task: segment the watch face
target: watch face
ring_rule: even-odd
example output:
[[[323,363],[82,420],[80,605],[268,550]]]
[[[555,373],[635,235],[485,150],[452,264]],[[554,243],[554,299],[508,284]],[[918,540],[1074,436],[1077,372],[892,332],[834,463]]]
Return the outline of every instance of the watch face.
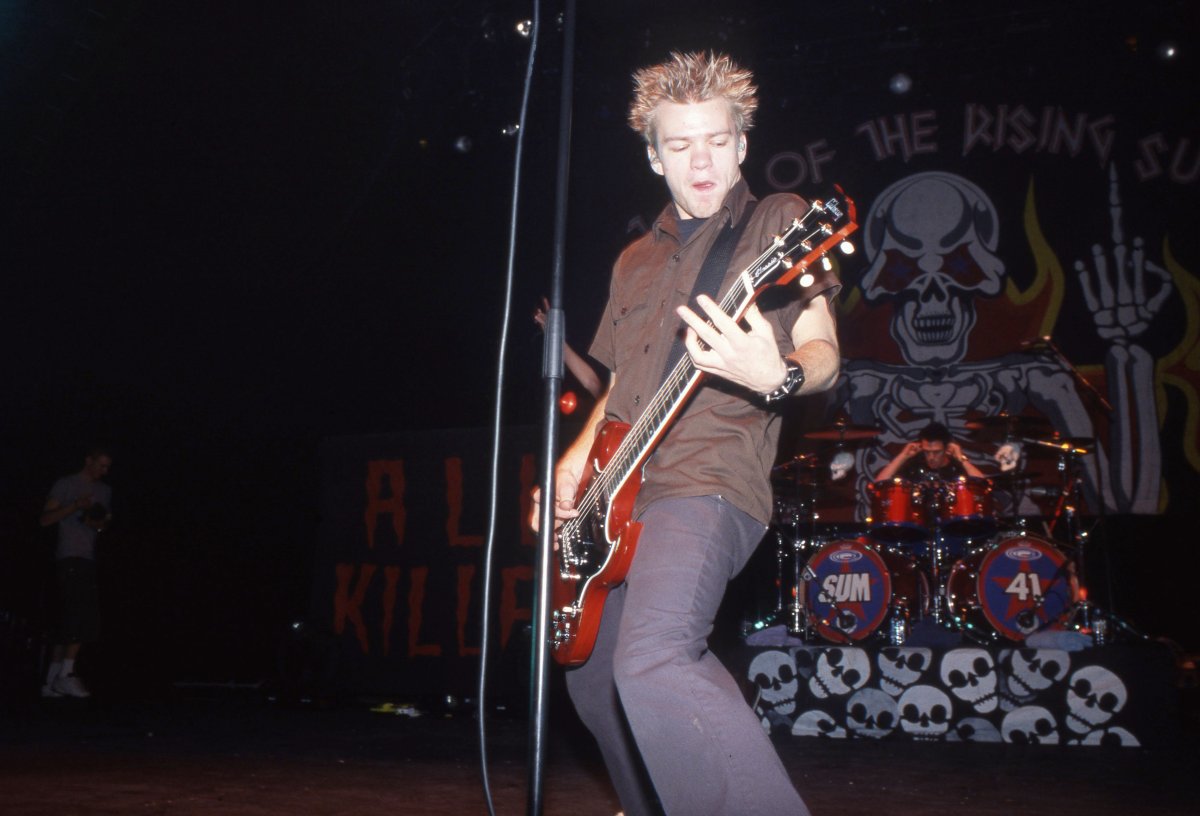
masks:
[[[802,368],[796,363],[791,361],[786,361],[786,374],[784,382],[774,391],[762,397],[768,402],[773,402],[794,393],[804,380],[804,376]]]
[[[793,363],[789,363],[787,378],[784,385],[789,393],[794,391],[798,386],[802,384],[804,380],[804,376],[802,368],[798,365]]]

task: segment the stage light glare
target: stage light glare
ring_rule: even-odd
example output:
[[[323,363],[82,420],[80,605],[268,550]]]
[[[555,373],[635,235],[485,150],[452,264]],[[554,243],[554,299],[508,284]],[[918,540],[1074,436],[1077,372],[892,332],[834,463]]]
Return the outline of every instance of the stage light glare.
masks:
[[[515,27],[516,30],[519,35],[527,38],[531,36],[532,32],[532,21],[527,19],[519,21],[518,22]]]
[[[502,135],[509,137],[515,136],[519,130],[519,123],[512,123],[502,128]]]
[[[1172,42],[1163,42],[1157,49],[1159,58],[1165,60],[1170,60],[1175,59],[1178,55],[1178,48],[1176,44]]]
[[[898,72],[892,76],[889,81],[888,86],[891,92],[898,95],[902,95],[908,93],[912,87],[912,80],[910,76],[903,72]]]
[[[470,137],[464,135],[458,137],[454,142],[454,150],[463,154],[469,153],[473,146],[473,143]]]

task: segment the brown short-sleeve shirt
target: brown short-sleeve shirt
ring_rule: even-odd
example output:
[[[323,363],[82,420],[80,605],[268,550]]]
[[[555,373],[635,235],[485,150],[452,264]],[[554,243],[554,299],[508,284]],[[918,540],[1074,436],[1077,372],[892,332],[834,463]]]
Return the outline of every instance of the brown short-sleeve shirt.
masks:
[[[655,221],[652,230],[627,247],[615,264],[608,303],[589,353],[617,375],[606,405],[607,419],[633,423],[661,385],[668,354],[676,334],[685,328],[674,309],[687,303],[704,260],[719,230],[738,220],[753,197],[742,180],[730,192],[721,208],[685,243],[681,243],[676,209],[670,203]],[[659,498],[719,495],[764,524],[772,517],[769,472],[775,457],[779,434],[779,414],[764,408],[760,399],[740,387],[709,376],[698,389],[647,462],[635,512]],[[766,249],[771,239],[809,209],[802,199],[790,194],[770,195],[758,204],[735,249],[720,292],[724,293],[735,277]],[[793,297],[761,298],[759,305],[773,329],[782,354],[794,350],[789,332],[808,302],[795,288]],[[835,275],[813,266],[818,281],[808,289],[809,297],[824,293],[832,298],[839,286]]]

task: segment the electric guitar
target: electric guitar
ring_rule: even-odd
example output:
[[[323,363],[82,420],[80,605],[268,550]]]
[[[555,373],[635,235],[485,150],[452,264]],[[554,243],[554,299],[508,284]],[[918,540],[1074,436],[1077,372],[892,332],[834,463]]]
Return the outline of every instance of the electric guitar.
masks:
[[[632,521],[632,512],[641,481],[642,467],[704,376],[685,353],[669,374],[634,424],[611,421],[602,426],[589,453],[589,462],[579,486],[578,516],[564,522],[558,531],[552,585],[551,643],[554,660],[564,665],[584,664],[593,650],[607,593],[625,578],[633,558],[641,524]],[[853,250],[845,239],[857,228],[854,203],[846,196],[845,207],[836,200],[817,201],[781,235],[775,237],[765,251],[740,274],[718,304],[726,314],[740,321],[749,306],[770,286],[790,284],[794,279],[805,290],[816,281],[807,268],[817,261],[828,264],[827,253],[839,243],[847,253]]]

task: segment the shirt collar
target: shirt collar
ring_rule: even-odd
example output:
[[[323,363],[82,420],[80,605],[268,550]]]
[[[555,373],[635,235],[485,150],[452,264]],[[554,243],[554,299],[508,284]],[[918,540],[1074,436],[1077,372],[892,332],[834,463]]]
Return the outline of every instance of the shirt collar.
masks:
[[[719,210],[710,220],[716,220],[723,224],[737,223],[742,216],[747,204],[754,199],[744,178],[741,178],[728,193]],[[674,202],[668,202],[655,221],[652,227],[656,241],[668,235],[678,242],[680,233],[678,215]]]

